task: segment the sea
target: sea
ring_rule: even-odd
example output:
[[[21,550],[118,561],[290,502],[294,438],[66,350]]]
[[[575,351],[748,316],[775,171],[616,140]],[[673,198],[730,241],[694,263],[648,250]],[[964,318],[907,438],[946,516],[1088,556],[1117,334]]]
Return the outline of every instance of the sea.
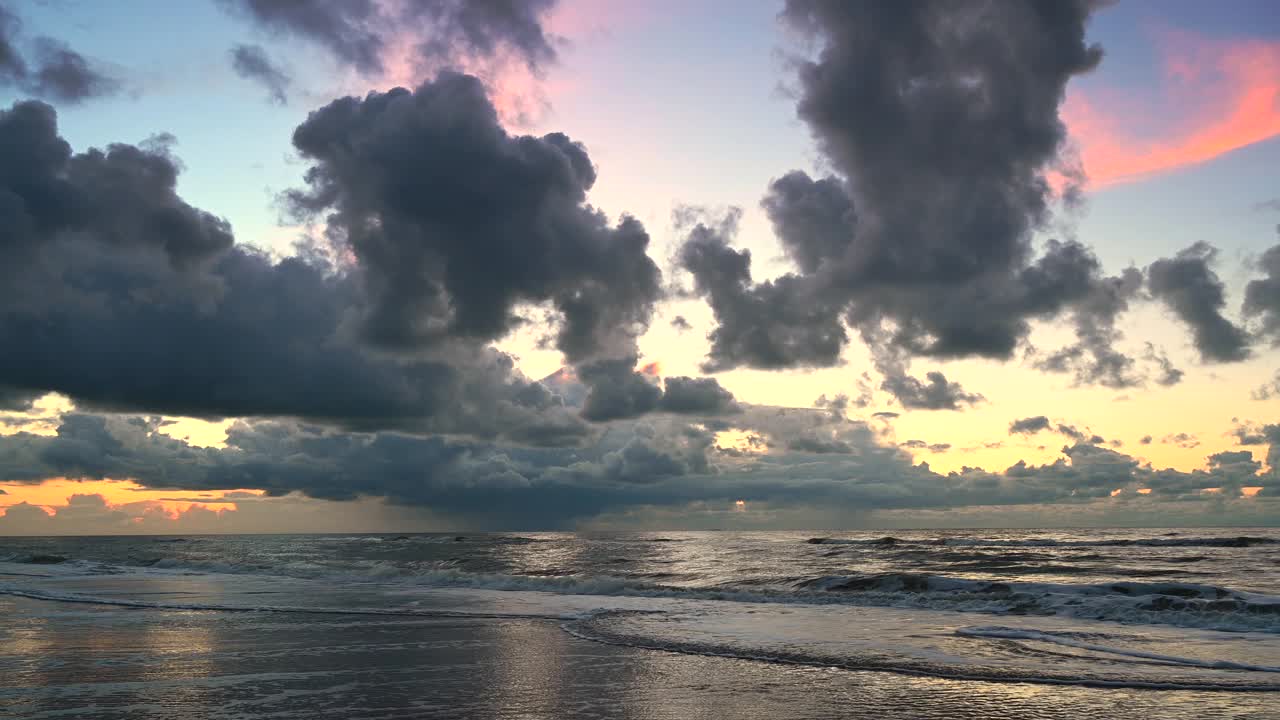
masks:
[[[1280,529],[932,530],[880,532],[664,532],[393,534],[0,538],[0,717],[369,717],[1152,717],[1280,717]]]

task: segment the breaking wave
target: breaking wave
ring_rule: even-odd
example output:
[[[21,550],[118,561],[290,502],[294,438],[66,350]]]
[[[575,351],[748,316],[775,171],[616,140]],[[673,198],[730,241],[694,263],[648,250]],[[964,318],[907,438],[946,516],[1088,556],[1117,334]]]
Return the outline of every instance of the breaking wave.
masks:
[[[732,631],[700,632],[700,618],[623,611],[597,614],[563,623],[561,627],[577,637],[607,644],[692,655],[735,658],[775,664],[885,672],[950,679],[1095,687],[1173,690],[1278,692],[1280,685],[1273,676],[1280,667],[1233,661],[1176,656],[1142,650],[1140,637],[1133,639],[1135,646],[1126,647],[1121,638],[1111,641],[1112,636],[995,626],[957,628],[954,637],[974,639],[975,643],[994,641],[1006,645],[994,647],[971,646],[967,657],[940,650],[945,637],[911,634],[891,649],[856,637],[847,643],[817,644],[773,641],[776,632],[766,627],[759,632],[746,622]],[[1063,646],[1080,654],[1064,655],[1037,650],[1036,644]]]
[[[960,547],[1043,547],[1047,548],[1094,547],[1209,547],[1240,548],[1280,544],[1280,540],[1272,538],[1251,536],[1221,537],[1170,537],[1127,539],[1085,540],[1064,540],[1045,538],[1009,539],[959,538],[942,538],[934,540],[902,539],[890,536],[874,539],[849,539],[826,537],[816,537],[806,540],[810,544],[863,546],[872,547],[925,546]]]
[[[216,563],[184,564],[168,558],[143,568],[128,568],[72,560],[42,568],[98,574],[134,572],[188,574],[208,572],[281,576],[323,581],[335,585],[389,584],[399,586],[541,592],[568,595],[668,598],[766,603],[828,604],[969,612],[1003,615],[1054,616],[1135,624],[1167,625],[1235,632],[1280,633],[1280,597],[1236,590],[1216,585],[1176,582],[1123,581],[1089,584],[990,581],[939,574],[896,572],[872,574],[843,574],[727,582],[710,585],[679,585],[662,582],[667,577],[661,573],[629,577],[578,574],[532,575],[473,572],[429,562],[413,568],[380,563],[358,567],[331,568],[318,563],[292,562],[274,568]]]

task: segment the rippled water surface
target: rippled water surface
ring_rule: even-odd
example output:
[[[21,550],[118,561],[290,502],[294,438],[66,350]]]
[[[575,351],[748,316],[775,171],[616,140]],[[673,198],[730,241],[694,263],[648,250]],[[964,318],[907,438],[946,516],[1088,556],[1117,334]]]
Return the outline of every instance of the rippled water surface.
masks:
[[[1165,695],[1173,705],[1193,697],[1250,718],[1263,697],[1280,703],[1280,532],[1273,530],[1150,529],[859,533],[683,533],[128,537],[0,539],[0,600],[13,606],[0,622],[0,672],[0,707],[59,709],[48,693],[66,699],[107,688],[100,682],[77,688],[30,669],[94,661],[93,652],[30,644],[55,616],[107,636],[124,621],[173,629],[190,623],[218,633],[245,624],[289,629],[270,636],[306,655],[330,647],[332,677],[293,679],[332,700],[362,640],[349,628],[401,626],[429,645],[454,634],[460,648],[496,627],[538,627],[528,632],[604,657],[619,667],[655,653],[739,673],[744,664],[795,692],[794,678],[826,684],[832,672],[861,688],[869,676],[887,682],[975,683],[986,692],[997,686],[1075,688],[1092,702],[1111,692]],[[135,662],[156,664],[155,650],[134,647]]]

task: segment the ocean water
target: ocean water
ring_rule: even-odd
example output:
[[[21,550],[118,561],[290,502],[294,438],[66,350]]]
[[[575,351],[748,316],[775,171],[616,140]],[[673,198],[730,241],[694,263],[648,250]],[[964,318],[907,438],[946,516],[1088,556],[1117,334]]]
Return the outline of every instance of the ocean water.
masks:
[[[613,666],[625,677],[626,658],[660,657],[784,688],[753,707],[764,707],[792,691],[815,702],[811,686],[878,687],[875,703],[913,683],[957,690],[956,714],[915,712],[901,717],[980,717],[972,698],[1002,697],[1017,688],[1050,688],[1082,694],[1072,713],[1085,718],[1090,701],[1108,707],[1122,691],[1127,704],[1100,717],[1146,717],[1153,702],[1167,717],[1194,716],[1208,703],[1222,717],[1280,717],[1280,531],[1272,529],[933,531],[881,533],[715,532],[15,538],[0,542],[0,716],[55,717],[89,706],[83,717],[167,717],[162,705],[137,703],[151,679],[120,684],[120,667],[160,665],[191,651],[178,632],[160,648],[137,640],[139,629],[202,627],[199,637],[231,637],[232,630],[267,639],[254,653],[208,650],[221,660],[217,671],[186,665],[189,681],[212,682],[255,658],[342,658],[261,697],[287,697],[302,717],[327,716],[299,697],[342,697],[350,667],[391,662],[401,645],[363,646],[367,637],[408,633],[431,645],[432,676],[474,682],[474,673],[521,650],[508,647],[484,662],[467,655],[468,644],[501,628],[524,627],[546,657],[579,657],[579,679]],[[463,689],[455,700],[435,704],[442,716],[527,717],[558,715],[459,709],[476,695]],[[407,717],[431,715],[411,696],[438,685],[408,684],[400,691]],[[229,681],[219,692],[258,697],[253,690]],[[724,682],[689,691],[692,698],[723,691]],[[568,715],[614,716],[582,706]],[[128,662],[110,654],[116,646],[129,646]],[[598,687],[579,698],[588,705],[602,696]],[[87,647],[75,638],[116,637]],[[366,717],[347,706],[333,717]],[[608,692],[640,692],[624,682]],[[227,717],[267,716],[251,709]],[[815,707],[809,717],[838,716]],[[115,704],[94,705],[105,691]],[[353,660],[356,646],[373,659]],[[75,682],[58,674],[77,667]]]

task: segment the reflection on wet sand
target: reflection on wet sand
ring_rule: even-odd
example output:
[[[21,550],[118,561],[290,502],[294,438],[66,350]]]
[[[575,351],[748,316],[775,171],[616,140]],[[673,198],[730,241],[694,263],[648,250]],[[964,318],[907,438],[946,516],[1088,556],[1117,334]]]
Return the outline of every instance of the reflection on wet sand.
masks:
[[[885,718],[1135,718],[1266,717],[1272,707],[1270,694],[1159,692],[953,681],[881,673],[784,666],[754,661],[618,648],[584,641],[563,632],[553,620],[422,618],[159,610],[71,605],[0,596],[0,716],[35,720],[68,717],[132,720],[140,718],[336,718],[349,719],[432,718],[521,719],[544,718],[831,718],[855,716]]]

